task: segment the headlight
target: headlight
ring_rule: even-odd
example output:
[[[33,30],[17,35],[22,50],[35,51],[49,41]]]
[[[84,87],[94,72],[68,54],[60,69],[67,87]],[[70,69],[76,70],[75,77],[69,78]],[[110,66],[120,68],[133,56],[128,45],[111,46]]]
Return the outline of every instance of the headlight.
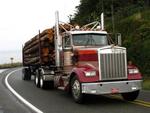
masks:
[[[85,71],[84,74],[85,72],[85,76],[89,77],[92,76],[96,76],[96,71]]]
[[[139,73],[139,70],[137,69],[128,69],[129,74],[135,74]]]

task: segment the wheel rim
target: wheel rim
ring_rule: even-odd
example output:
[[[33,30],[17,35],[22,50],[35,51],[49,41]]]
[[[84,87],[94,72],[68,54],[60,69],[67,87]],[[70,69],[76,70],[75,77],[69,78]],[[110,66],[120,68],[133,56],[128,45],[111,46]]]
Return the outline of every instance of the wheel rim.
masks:
[[[40,86],[42,89],[43,85],[43,79],[44,78],[40,77]]]
[[[38,77],[36,75],[35,82],[37,86],[38,84]]]
[[[72,87],[72,91],[73,95],[76,99],[79,98],[80,94],[80,84],[78,80],[75,80]]]

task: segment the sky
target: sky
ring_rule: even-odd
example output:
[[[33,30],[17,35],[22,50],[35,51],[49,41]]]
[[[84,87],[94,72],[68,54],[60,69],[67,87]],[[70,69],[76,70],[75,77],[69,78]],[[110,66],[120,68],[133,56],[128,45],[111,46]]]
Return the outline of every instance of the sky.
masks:
[[[10,63],[10,58],[12,57],[14,58],[14,62],[21,62],[22,57],[21,53],[23,44],[37,34],[38,34],[38,30],[42,31],[47,28],[54,26],[55,22],[55,11],[59,11],[59,19],[64,22],[68,22],[69,20],[68,15],[72,15],[76,12],[76,8],[75,7],[79,5],[80,0],[0,0],[0,64],[6,63]]]

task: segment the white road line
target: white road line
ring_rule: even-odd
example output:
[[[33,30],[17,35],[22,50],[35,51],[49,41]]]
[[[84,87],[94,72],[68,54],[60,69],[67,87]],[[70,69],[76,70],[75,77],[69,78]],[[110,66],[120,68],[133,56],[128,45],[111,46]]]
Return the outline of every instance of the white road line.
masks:
[[[11,72],[8,74],[7,75],[5,79],[5,83],[8,89],[21,101],[27,106],[37,113],[43,113],[43,112],[30,103],[26,100],[20,95],[9,85],[8,81],[8,77],[15,72],[20,70],[22,69],[19,69],[15,70]]]

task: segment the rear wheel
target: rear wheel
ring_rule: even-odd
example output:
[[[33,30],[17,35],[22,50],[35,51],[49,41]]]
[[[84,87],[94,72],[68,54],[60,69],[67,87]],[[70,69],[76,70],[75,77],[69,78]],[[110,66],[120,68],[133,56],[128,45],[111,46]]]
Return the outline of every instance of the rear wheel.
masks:
[[[48,81],[44,80],[44,79],[43,75],[44,76],[41,72],[40,77],[40,88],[45,89],[53,89],[54,87],[54,82],[52,81]]]
[[[40,75],[39,70],[36,70],[35,77],[34,81],[36,86],[39,87],[40,87]]]
[[[48,87],[48,81],[44,81],[43,76],[40,76],[40,88],[45,89],[49,88]]]
[[[31,80],[31,72],[30,68],[23,68],[22,71],[23,72],[22,75],[22,79],[25,80]]]
[[[139,94],[139,90],[136,91],[127,93],[123,93],[121,94],[124,100],[130,101],[134,101],[138,96]]]
[[[71,80],[71,87],[72,95],[75,101],[75,102],[79,103],[83,103],[83,99],[84,95],[82,94],[81,85],[80,81],[75,77]]]

